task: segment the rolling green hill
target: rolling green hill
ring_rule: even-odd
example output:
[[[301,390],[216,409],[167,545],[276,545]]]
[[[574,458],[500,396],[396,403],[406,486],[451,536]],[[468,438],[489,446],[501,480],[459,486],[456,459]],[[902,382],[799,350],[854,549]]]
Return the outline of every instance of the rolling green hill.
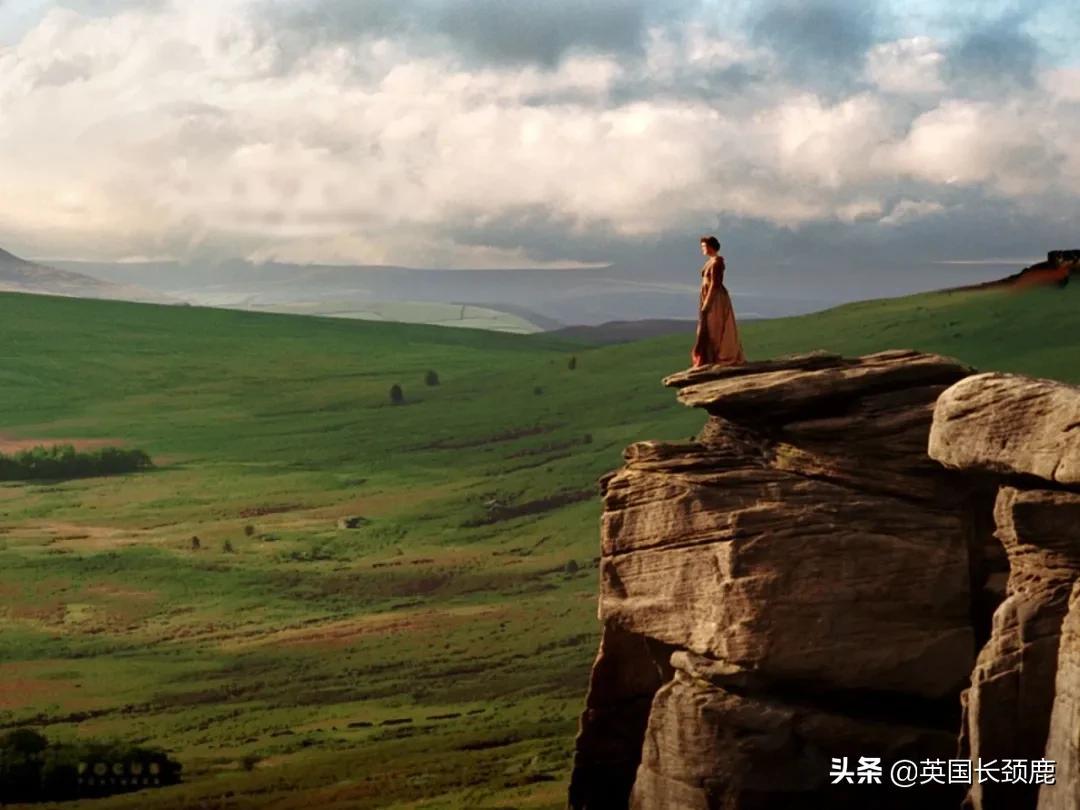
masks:
[[[0,295],[0,447],[30,440],[125,444],[151,453],[156,471],[67,482],[0,483],[0,731],[28,724],[56,739],[115,738],[164,747],[185,765],[185,783],[152,794],[154,808],[562,808],[573,738],[598,637],[595,600],[599,475],[619,465],[622,446],[639,439],[684,439],[698,430],[704,416],[679,406],[658,379],[687,365],[689,335],[592,349],[541,335],[15,295]],[[743,338],[750,359],[821,348],[851,354],[908,347],[954,355],[982,369],[1010,370],[1080,382],[1079,288],[1025,293],[954,292],[861,303],[798,318],[746,323]],[[94,808],[148,807],[144,793],[95,801]],[[405,405],[391,405],[387,391],[394,382],[404,387]],[[338,529],[338,519],[353,514],[368,519],[356,529]],[[437,371],[441,385],[424,385],[427,370]]]

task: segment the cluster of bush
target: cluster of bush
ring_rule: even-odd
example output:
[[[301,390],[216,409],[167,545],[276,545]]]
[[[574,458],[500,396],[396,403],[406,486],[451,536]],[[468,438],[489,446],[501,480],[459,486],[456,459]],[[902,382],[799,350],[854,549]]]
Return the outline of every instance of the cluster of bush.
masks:
[[[139,471],[153,466],[150,457],[142,450],[111,447],[79,452],[70,444],[48,446],[40,446],[18,452],[12,455],[0,454],[0,480],[66,479],[99,476]]]
[[[182,766],[161,750],[134,746],[127,744],[84,741],[68,743],[51,743],[42,735],[30,729],[19,729],[0,736],[0,803],[62,801],[80,798],[91,798],[180,783]]]
[[[390,390],[390,400],[394,405],[404,404],[405,398],[403,390],[400,384],[395,383]],[[428,370],[425,375],[424,381],[425,385],[432,387],[440,385],[440,380],[436,371],[432,370]]]
[[[400,384],[395,383],[391,388],[389,393],[391,402],[396,405],[404,404],[405,400],[404,392]],[[437,372],[433,370],[427,370],[425,377],[425,384],[428,386],[438,386],[440,382]],[[570,371],[577,369],[577,360],[576,356],[570,356],[567,366]],[[543,388],[537,385],[532,392],[540,396],[543,392]]]

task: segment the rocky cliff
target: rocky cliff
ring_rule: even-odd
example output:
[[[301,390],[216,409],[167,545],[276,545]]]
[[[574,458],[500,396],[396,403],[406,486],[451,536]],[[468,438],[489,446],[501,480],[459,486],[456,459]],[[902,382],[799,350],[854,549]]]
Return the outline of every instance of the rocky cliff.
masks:
[[[819,353],[730,368],[701,367],[665,379],[683,403],[706,410],[709,419],[694,442],[642,442],[626,448],[624,467],[600,480],[603,497],[599,614],[604,631],[580,724],[568,805],[575,810],[913,807],[1076,808],[1077,731],[1080,727],[1080,606],[1080,594],[1070,598],[1080,564],[1080,389],[1008,375],[982,375],[950,358],[896,350],[854,359]],[[1049,750],[1061,761],[1057,787],[940,781],[905,789],[889,785],[888,766],[898,760],[1037,759]],[[886,770],[881,784],[859,784],[859,757],[879,757]],[[835,777],[835,763],[847,759],[856,785]]]
[[[1027,267],[1015,274],[1002,279],[963,287],[955,289],[1014,289],[1018,290],[1041,286],[1053,286],[1064,287],[1073,276],[1080,274],[1080,250],[1056,250],[1048,252],[1046,260]]]

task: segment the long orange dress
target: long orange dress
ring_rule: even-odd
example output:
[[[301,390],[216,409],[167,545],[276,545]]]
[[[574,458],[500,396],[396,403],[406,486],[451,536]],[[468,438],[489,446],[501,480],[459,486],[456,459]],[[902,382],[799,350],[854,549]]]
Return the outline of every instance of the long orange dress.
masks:
[[[708,259],[701,270],[701,288],[699,304],[699,318],[695,345],[691,353],[693,367],[711,364],[728,365],[740,365],[746,362],[740,339],[730,296],[723,284],[725,265],[723,257],[717,255]],[[707,311],[702,310],[712,298]]]

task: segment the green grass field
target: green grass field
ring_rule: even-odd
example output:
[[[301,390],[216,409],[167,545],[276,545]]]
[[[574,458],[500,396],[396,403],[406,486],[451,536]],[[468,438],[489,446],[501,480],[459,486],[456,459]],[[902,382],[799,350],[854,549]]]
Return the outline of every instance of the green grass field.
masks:
[[[704,415],[679,406],[659,379],[687,365],[690,336],[600,348],[575,347],[540,335],[0,294],[0,446],[27,440],[118,443],[150,452],[157,470],[74,482],[0,483],[0,731],[28,724],[55,739],[113,738],[164,747],[185,765],[184,785],[85,803],[96,808],[562,808],[573,739],[597,642],[598,476],[620,464],[623,446],[640,439],[685,439],[700,429]],[[850,354],[905,347],[942,352],[978,366],[1080,382],[1079,288],[1013,294],[980,292],[933,294],[850,305],[814,315],[745,324],[744,341],[750,359],[821,348]],[[369,519],[357,529],[337,529],[337,519],[351,514]],[[391,406],[387,389],[402,384],[407,404]],[[437,370],[442,385],[424,386],[426,370]]]

